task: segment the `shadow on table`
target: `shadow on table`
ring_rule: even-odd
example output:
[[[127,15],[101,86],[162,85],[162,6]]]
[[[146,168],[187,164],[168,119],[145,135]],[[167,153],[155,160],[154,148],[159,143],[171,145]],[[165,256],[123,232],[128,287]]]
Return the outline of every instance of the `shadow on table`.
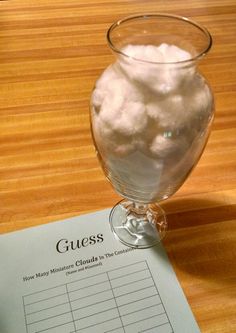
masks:
[[[235,252],[235,236],[232,234],[236,232],[236,225],[235,221],[236,215],[236,205],[230,205],[220,202],[215,202],[203,200],[178,199],[175,203],[166,201],[161,205],[166,210],[169,227],[166,238],[162,241],[171,262],[175,270],[181,275],[181,272],[191,275],[195,278],[211,280],[215,284],[233,285],[233,281],[236,277]],[[180,207],[182,211],[174,213],[173,205]],[[153,251],[158,251],[158,248],[153,248]],[[192,206],[194,210],[190,210]]]

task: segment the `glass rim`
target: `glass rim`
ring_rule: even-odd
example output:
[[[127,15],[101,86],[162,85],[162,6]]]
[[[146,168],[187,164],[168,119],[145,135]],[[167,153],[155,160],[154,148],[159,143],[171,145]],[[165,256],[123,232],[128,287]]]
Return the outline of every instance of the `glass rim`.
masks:
[[[113,23],[108,30],[106,35],[108,44],[112,51],[125,57],[139,62],[147,63],[155,65],[167,65],[184,64],[194,62],[198,60],[204,56],[208,53],[212,46],[212,37],[209,31],[205,27],[190,19],[186,17],[172,14],[158,13],[147,13],[145,14],[141,14],[131,15],[123,18]],[[136,58],[127,54],[123,52],[118,48],[115,45],[112,41],[111,34],[114,29],[118,27],[122,24],[126,22],[139,19],[156,18],[160,18],[160,17],[176,19],[177,20],[185,22],[197,28],[202,31],[207,38],[208,42],[206,47],[197,55],[185,60],[170,62],[166,62],[150,61]]]

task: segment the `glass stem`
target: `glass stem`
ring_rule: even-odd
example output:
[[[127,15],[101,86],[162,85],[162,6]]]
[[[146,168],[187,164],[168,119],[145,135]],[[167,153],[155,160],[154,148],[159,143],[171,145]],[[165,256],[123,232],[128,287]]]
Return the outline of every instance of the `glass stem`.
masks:
[[[134,202],[133,205],[135,214],[139,215],[141,216],[146,215],[147,210],[148,208],[148,204],[138,203]]]

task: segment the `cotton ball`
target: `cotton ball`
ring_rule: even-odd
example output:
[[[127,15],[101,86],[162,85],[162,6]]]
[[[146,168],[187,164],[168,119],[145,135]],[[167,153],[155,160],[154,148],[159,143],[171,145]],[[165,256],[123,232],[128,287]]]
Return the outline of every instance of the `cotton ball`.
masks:
[[[114,121],[114,129],[119,132],[125,135],[134,135],[142,132],[146,126],[147,124],[147,117],[145,107],[141,102],[137,102],[127,101],[124,106],[120,117]]]
[[[114,64],[112,64],[106,68],[103,72],[99,78],[96,82],[96,88],[98,87],[101,89],[105,89],[106,91],[106,87],[114,80],[118,79],[119,77],[119,75],[116,70]]]
[[[205,81],[202,77],[196,75],[194,83],[193,81],[193,83],[186,92],[186,106],[192,113],[199,112],[207,114],[211,111],[213,104],[213,99],[209,88]]]
[[[150,151],[155,155],[157,155],[162,158],[169,154],[173,149],[174,144],[173,143],[171,139],[169,138],[159,134],[160,135],[157,135],[153,141],[150,146]]]
[[[179,138],[172,138],[172,133],[170,132],[166,132],[164,136],[163,134],[158,134],[153,141],[150,146],[150,150],[154,155],[159,157],[160,158],[170,158],[172,159],[177,157],[175,156],[178,156],[178,160],[181,155],[182,155],[186,148],[187,144],[185,137]]]
[[[93,131],[94,129],[94,136],[98,145],[105,154],[113,155],[118,156],[125,156],[135,150],[135,146],[130,137],[122,135],[109,126],[100,119],[97,116],[97,118],[94,122]]]
[[[103,138],[109,140],[107,139],[112,138],[113,134],[113,129],[109,123],[105,121],[104,120],[102,117],[97,117],[97,119],[95,119],[95,122],[99,131],[100,134]]]
[[[141,132],[146,125],[147,121],[147,118],[145,110],[145,106],[143,105],[141,96],[139,91],[132,86],[129,81],[126,80],[121,76],[110,81],[109,84],[103,87],[103,94],[100,93],[100,89],[101,81],[97,86],[97,88],[94,93],[93,100],[95,103],[95,108],[98,103],[102,104],[101,105],[100,112],[99,116],[103,123],[108,126],[115,131],[117,131],[125,135],[132,135]],[[106,75],[110,75],[109,71]]]
[[[156,93],[164,95],[170,93],[178,88],[188,76],[192,75],[192,66],[186,65],[184,69],[176,64],[169,64],[191,59],[191,55],[187,52],[173,45],[168,45],[164,43],[157,47],[152,45],[129,45],[122,49],[123,52],[132,58],[124,57],[120,62],[120,67],[128,78],[144,87],[149,87],[149,89],[154,90]],[[143,61],[136,61],[141,60]]]
[[[125,88],[126,84],[124,80],[122,79],[116,79],[111,81],[109,85],[104,90],[104,98],[103,98],[99,115],[101,120],[106,124],[112,128],[114,127],[114,122],[120,117],[122,108],[125,102],[127,90]]]
[[[106,137],[106,140],[103,140],[103,148],[104,146],[106,152],[111,156],[122,157],[126,157],[135,150],[135,146],[130,138],[120,135],[120,133],[113,131],[110,135]]]
[[[162,111],[161,107],[159,107],[157,103],[148,103],[146,106],[147,114],[149,117],[158,122],[160,117],[160,115]]]
[[[94,111],[99,112],[102,104],[108,93],[108,87],[114,83],[112,82],[114,82],[119,79],[119,77],[114,69],[114,65],[110,65],[102,74],[100,78],[97,81],[91,97],[91,103],[94,107]]]
[[[161,52],[166,63],[176,62],[190,60],[191,58],[191,57],[190,53],[174,45],[169,45],[165,43],[164,43],[159,46],[159,51]]]
[[[171,94],[175,94],[179,91],[183,92],[191,83],[195,74],[195,69],[193,65],[168,64],[164,64],[163,66],[159,68],[156,81],[153,86],[154,86],[155,91],[156,91],[160,94],[164,95]]]
[[[130,57],[140,61],[159,63],[164,61],[164,56],[160,48],[153,45],[135,45],[129,44],[122,49],[122,53]]]
[[[108,162],[109,167],[112,171],[116,178],[122,178],[122,182],[127,185],[127,184],[132,185],[132,191],[134,191],[136,187],[140,188],[141,186],[143,191],[148,187],[151,186],[152,190],[156,190],[157,183],[159,180],[160,175],[162,171],[163,163],[162,161],[158,161],[137,151],[135,151],[127,156],[125,159],[121,157],[117,157],[111,156]]]
[[[157,99],[152,101],[146,105],[147,112],[148,116],[154,120],[158,123],[160,127],[165,128],[173,129],[179,126],[179,124],[183,122],[184,120],[188,115],[184,112],[183,105],[183,99],[181,95],[179,94],[175,94],[177,95],[169,95],[165,98],[159,100]]]
[[[128,143],[126,144],[120,144],[115,147],[114,148],[113,153],[118,156],[123,157],[129,154],[134,151],[134,145],[132,143]]]
[[[153,45],[129,45],[129,46],[123,49],[123,52],[128,55],[134,58],[142,61],[158,63],[156,62],[163,62],[164,60],[162,53],[161,53],[159,48]]]
[[[106,150],[118,156],[123,156],[128,154],[134,149],[136,144],[132,144],[132,136],[138,133],[142,132],[147,123],[147,117],[145,111],[145,107],[140,100],[140,93],[136,91],[132,85],[120,75],[120,76],[113,75],[113,73],[115,66],[112,66],[105,74],[114,78],[108,84],[104,85],[104,82],[109,81],[104,79],[99,81],[92,96],[92,103],[93,121],[96,134],[96,139]],[[99,106],[99,113],[97,110]]]
[[[128,45],[122,49],[122,52],[129,57],[124,57],[119,60],[119,64],[121,72],[134,84],[138,84],[141,85],[140,89],[147,87],[151,88],[156,79],[156,65],[149,62],[151,61],[158,60],[158,56],[157,58],[155,54],[159,53],[156,47],[144,45]]]

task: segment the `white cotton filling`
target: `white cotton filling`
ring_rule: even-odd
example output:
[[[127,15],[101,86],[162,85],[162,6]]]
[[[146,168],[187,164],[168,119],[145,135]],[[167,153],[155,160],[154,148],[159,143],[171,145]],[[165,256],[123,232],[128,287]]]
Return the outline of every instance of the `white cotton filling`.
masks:
[[[183,61],[191,59],[191,55],[186,51],[181,49],[176,46],[163,43],[159,46],[147,45],[128,45],[121,51],[130,57],[123,57],[105,70],[97,82],[91,98],[93,127],[96,141],[106,155],[107,165],[115,171],[122,172],[130,182],[137,182],[137,177],[142,174],[142,168],[151,174],[171,164],[176,156],[183,156],[192,143],[193,139],[199,132],[203,123],[208,121],[211,114],[212,104],[212,99],[210,91],[203,78],[196,73],[194,65],[175,65],[166,63]],[[138,164],[134,152],[140,152]],[[139,176],[140,183],[145,183],[145,178]],[[137,169],[136,175],[132,173],[132,167]],[[165,64],[157,64],[165,61]],[[153,186],[157,186],[154,181]]]

